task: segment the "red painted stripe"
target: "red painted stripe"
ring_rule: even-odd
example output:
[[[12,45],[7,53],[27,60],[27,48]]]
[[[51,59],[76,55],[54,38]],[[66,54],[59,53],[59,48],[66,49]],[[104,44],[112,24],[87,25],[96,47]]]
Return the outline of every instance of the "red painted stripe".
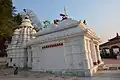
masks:
[[[42,47],[42,49],[47,48],[55,47],[59,46],[63,46],[63,43],[58,43],[56,44],[50,44]]]

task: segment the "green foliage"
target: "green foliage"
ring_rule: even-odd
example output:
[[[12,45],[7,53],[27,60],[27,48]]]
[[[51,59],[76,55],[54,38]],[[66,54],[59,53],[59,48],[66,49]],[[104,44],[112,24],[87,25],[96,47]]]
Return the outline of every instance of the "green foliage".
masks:
[[[13,7],[12,0],[0,0],[0,45],[1,43],[0,47],[0,51],[4,51],[1,53],[0,52],[0,57],[2,53],[3,55],[5,52],[5,48],[7,48],[3,46],[5,46],[5,41],[9,39],[12,35],[15,28],[20,24],[22,19],[21,20],[20,14],[16,14],[17,11],[15,7]]]
[[[0,0],[0,38],[6,38],[11,37],[11,36],[13,32],[14,28],[16,28],[16,26],[20,24],[22,19],[21,20],[20,14],[16,14],[15,12],[17,11],[16,8],[12,6],[12,0]]]
[[[5,17],[12,18],[12,0],[0,0],[0,19],[4,19]]]
[[[19,13],[15,16],[14,17],[14,22],[18,25],[20,25],[22,20],[22,19]]]
[[[8,38],[6,37],[11,36],[12,32],[12,26],[14,26],[14,23],[11,21],[13,20],[12,13],[12,1],[10,0],[1,0],[0,3],[0,38]]]

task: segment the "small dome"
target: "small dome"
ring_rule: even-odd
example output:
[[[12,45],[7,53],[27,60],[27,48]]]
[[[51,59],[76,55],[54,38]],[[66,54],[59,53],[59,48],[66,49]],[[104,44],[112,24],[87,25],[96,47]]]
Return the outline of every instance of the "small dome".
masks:
[[[25,16],[24,19],[29,19],[29,16]]]
[[[20,26],[25,27],[23,26],[30,27],[34,28],[32,24],[30,18],[29,20],[29,16],[25,16],[22,20],[22,22]]]
[[[25,17],[25,19],[30,19],[27,17]]]

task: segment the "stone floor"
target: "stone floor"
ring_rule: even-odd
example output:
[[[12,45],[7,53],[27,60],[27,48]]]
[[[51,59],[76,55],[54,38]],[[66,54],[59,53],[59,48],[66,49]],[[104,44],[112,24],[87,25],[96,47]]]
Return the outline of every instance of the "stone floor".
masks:
[[[44,73],[37,72],[33,72],[25,70],[20,70],[18,75],[14,76],[16,75],[13,75],[13,69],[11,68],[7,68],[9,69],[0,69],[0,80],[120,80],[120,70],[105,70],[99,71],[92,77],[76,77],[72,76],[74,77],[70,76],[72,77],[68,76],[60,76],[56,77],[56,76]],[[104,60],[102,61],[104,61],[106,65],[112,65],[110,64],[115,65],[113,64],[117,65],[116,64],[120,65],[120,60],[106,59]]]
[[[105,80],[120,80],[120,71],[115,70],[111,71],[99,71],[92,77],[77,77],[63,76],[59,76],[57,77],[53,75],[49,75],[45,73],[36,72],[32,72],[24,70],[19,71],[19,74],[15,76],[13,74],[13,70],[11,69],[3,69],[5,70],[1,70],[0,73],[0,80],[102,80],[100,79]]]
[[[50,79],[46,78],[8,78],[4,79],[6,78],[1,78],[0,80],[102,80],[100,79],[105,80],[120,80],[119,78],[105,78],[97,77],[99,78],[93,77],[95,78],[48,78]]]

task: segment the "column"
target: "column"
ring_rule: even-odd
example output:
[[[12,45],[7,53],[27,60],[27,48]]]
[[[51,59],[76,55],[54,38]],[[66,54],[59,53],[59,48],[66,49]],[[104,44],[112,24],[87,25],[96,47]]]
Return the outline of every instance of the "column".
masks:
[[[98,63],[99,64],[102,62],[100,54],[99,45],[97,43],[96,47],[97,45],[97,51]]]
[[[39,45],[36,45],[36,53],[37,51],[36,58],[36,62],[37,60],[36,65],[36,66],[37,71],[40,67],[39,68],[40,60],[39,61],[40,56],[39,58],[40,50]]]
[[[88,65],[89,70],[91,67],[91,58],[89,54],[90,54],[89,51],[90,53],[89,49],[89,45],[87,44],[89,44],[87,39],[85,39],[85,54]]]
[[[29,46],[28,51],[28,67],[31,68],[32,66],[31,57],[32,59],[31,53],[32,55],[31,48]]]
[[[94,45],[93,41],[90,42],[91,52],[92,58],[93,60],[93,64],[96,65],[97,65],[97,57],[95,49],[95,43]]]
[[[32,69],[35,70],[36,68],[36,57],[35,59],[36,55],[36,50],[34,45],[32,45],[32,50],[31,48],[32,52]]]
[[[93,62],[91,52],[90,47],[89,43],[90,44],[89,40],[87,40],[88,45],[87,43],[88,49],[88,53],[90,65],[90,67],[93,67]]]
[[[92,68],[93,63],[92,63],[92,58],[91,58],[91,55],[90,55],[91,53],[90,53],[91,48],[93,48],[93,47],[91,47],[91,45],[89,45],[90,42],[88,42],[89,40],[84,40],[85,44],[84,45],[85,46],[85,54],[84,55],[85,58],[84,58],[84,74],[85,74],[85,76],[92,76],[93,74],[91,68]],[[90,47],[89,46],[90,46]],[[90,48],[90,49],[89,49]],[[92,55],[93,56],[93,55]]]

